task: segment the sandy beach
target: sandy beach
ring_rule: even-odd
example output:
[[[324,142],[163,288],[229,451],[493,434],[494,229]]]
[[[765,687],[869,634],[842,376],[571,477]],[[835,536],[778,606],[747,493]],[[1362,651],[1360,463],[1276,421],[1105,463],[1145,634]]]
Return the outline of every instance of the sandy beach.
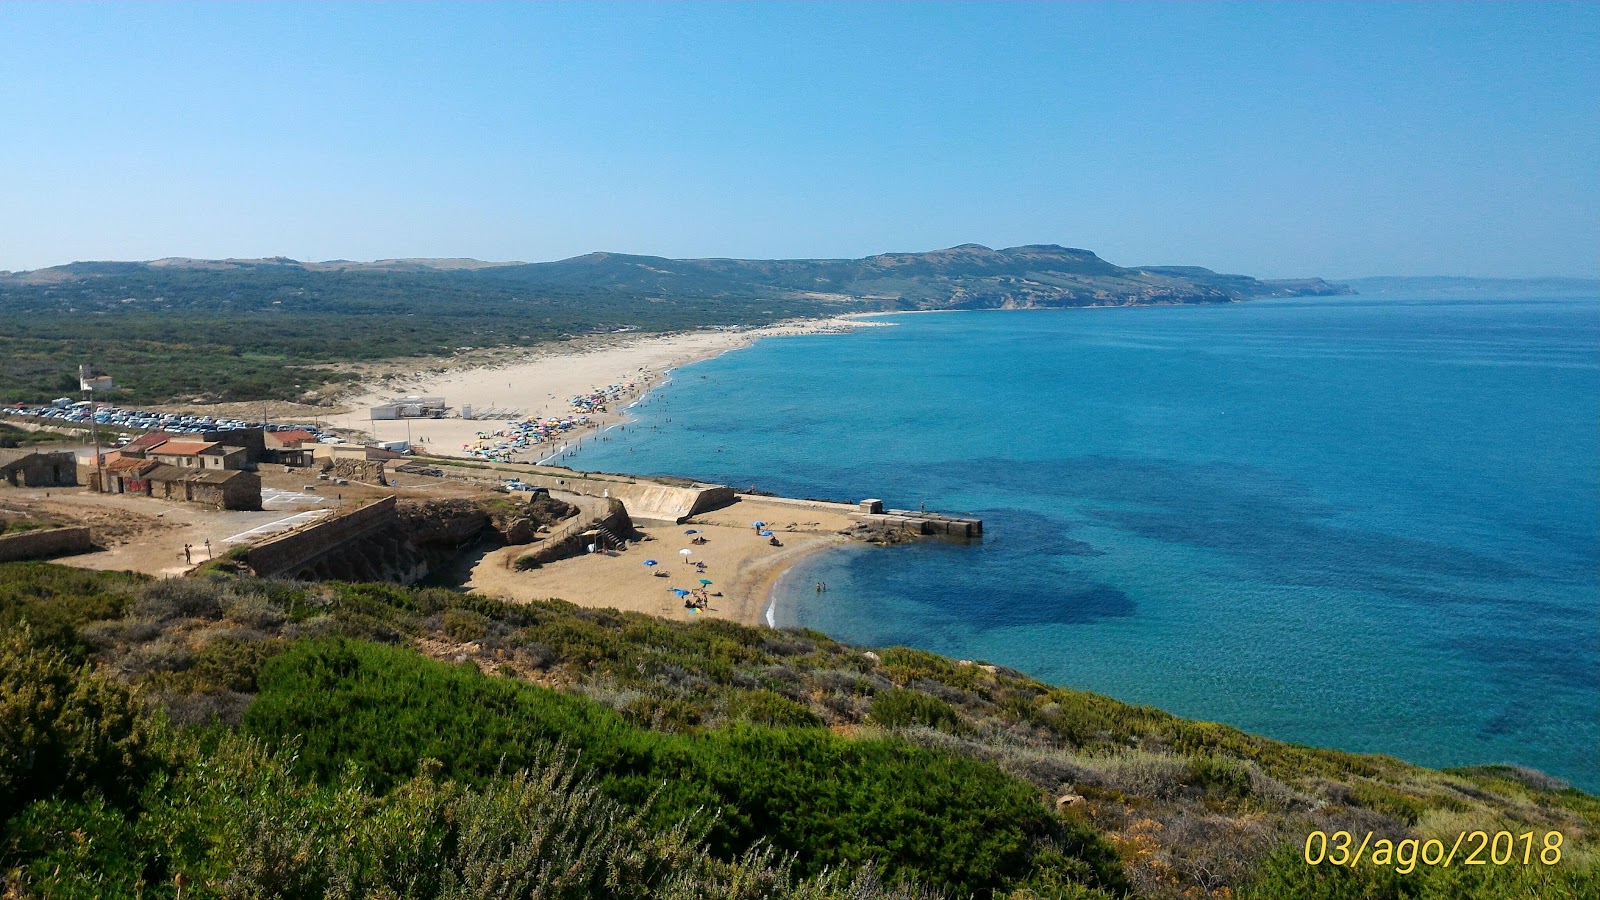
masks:
[[[772,588],[781,574],[807,555],[849,540],[837,532],[852,524],[842,506],[779,501],[743,495],[731,506],[698,515],[683,525],[642,527],[649,539],[612,555],[597,553],[560,560],[532,570],[518,571],[509,567],[528,547],[508,547],[488,553],[475,564],[464,587],[478,593],[514,601],[560,598],[587,607],[608,607],[686,621],[707,616],[726,618],[748,625],[763,625]],[[709,581],[710,603],[707,609],[692,612],[670,588],[697,589],[701,578]],[[752,526],[754,521],[764,521],[783,546],[775,547]],[[705,537],[707,544],[692,544],[695,537]],[[704,572],[692,564],[697,561],[705,564]],[[692,552],[687,558],[679,553],[685,548]]]
[[[561,440],[515,457],[516,462],[535,462],[597,430],[621,422],[627,405],[663,380],[672,369],[751,344],[762,337],[842,332],[875,324],[852,317],[785,322],[760,328],[705,330],[652,336],[611,336],[576,347],[569,345],[534,348],[508,362],[436,372],[390,376],[341,401],[349,411],[322,418],[334,427],[367,434],[380,441],[411,440],[420,451],[447,456],[469,456],[465,448],[478,445],[480,433],[492,434],[512,421],[574,415],[569,399],[614,385],[633,384],[602,412],[592,413],[589,427],[564,433]],[[369,412],[371,405],[404,396],[441,396],[452,409],[450,418],[372,421]],[[472,407],[474,420],[459,417],[463,407]]]
[[[385,378],[344,401],[349,412],[323,418],[326,423],[384,441],[411,440],[419,451],[442,456],[470,456],[481,435],[506,428],[509,421],[574,415],[569,400],[611,386],[632,384],[601,412],[592,413],[587,427],[563,433],[560,440],[515,456],[514,462],[536,462],[626,419],[626,407],[668,378],[672,369],[749,345],[764,337],[834,333],[881,324],[853,316],[788,322],[759,328],[708,330],[649,336],[608,336],[577,346],[539,347],[506,362]],[[490,552],[474,564],[464,588],[514,601],[559,598],[588,607],[608,607],[679,619],[721,617],[752,625],[764,625],[769,595],[780,574],[807,555],[848,540],[837,532],[853,524],[842,508],[743,496],[733,506],[696,516],[689,524],[640,528],[647,540],[615,555],[591,554],[557,561],[535,570],[517,571],[510,566],[528,548],[510,547]],[[372,421],[369,406],[405,395],[442,396],[453,410],[451,418]],[[702,578],[711,581],[709,608],[692,611],[669,588],[695,589]],[[751,526],[754,521],[767,521],[784,546],[774,547]],[[680,549],[691,549],[690,561],[706,563],[704,571],[684,562]],[[466,404],[474,409],[473,420],[458,418]],[[499,413],[492,419],[475,418],[484,409]],[[708,541],[694,546],[692,528]],[[657,566],[644,566],[644,559],[657,559]]]

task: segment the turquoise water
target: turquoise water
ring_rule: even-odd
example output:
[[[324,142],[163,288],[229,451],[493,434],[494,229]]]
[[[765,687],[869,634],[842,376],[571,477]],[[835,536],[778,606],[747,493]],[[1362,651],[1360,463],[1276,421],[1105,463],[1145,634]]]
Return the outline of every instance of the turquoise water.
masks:
[[[981,545],[858,546],[812,558],[780,584],[777,623],[807,625],[853,643],[907,645],[1014,666],[1042,679],[1294,741],[1390,754],[1430,766],[1514,761],[1599,789],[1600,679],[1600,299],[1425,301],[1355,297],[1217,306],[907,315],[849,335],[779,338],[684,369],[637,408],[639,424],[564,461],[578,468],[682,475],[801,497],[883,497],[890,505],[982,515],[989,533]]]

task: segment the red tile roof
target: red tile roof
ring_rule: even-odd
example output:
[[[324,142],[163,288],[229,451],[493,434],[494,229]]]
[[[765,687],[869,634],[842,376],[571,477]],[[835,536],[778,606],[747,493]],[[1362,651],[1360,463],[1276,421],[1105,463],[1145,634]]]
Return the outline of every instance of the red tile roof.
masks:
[[[283,431],[267,433],[267,438],[282,447],[294,448],[303,443],[316,440],[316,435],[303,430],[296,429]]]
[[[152,460],[129,457],[124,457],[108,461],[105,466],[107,472],[115,474],[120,473],[137,473],[143,471],[147,468],[154,468],[160,464]]]
[[[122,450],[147,450],[168,442],[172,439],[168,435],[158,432],[153,432],[141,436],[124,446]]]
[[[195,456],[219,445],[214,442],[182,442],[170,441],[151,451],[151,455]]]

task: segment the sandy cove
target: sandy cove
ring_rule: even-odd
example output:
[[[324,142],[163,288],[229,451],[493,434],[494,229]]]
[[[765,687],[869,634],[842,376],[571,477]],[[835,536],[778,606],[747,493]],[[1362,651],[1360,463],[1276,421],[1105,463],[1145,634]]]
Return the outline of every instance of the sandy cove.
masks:
[[[560,598],[587,607],[608,607],[685,621],[710,615],[750,625],[765,625],[772,589],[783,572],[810,554],[848,541],[838,532],[852,524],[840,504],[799,504],[743,495],[729,507],[697,515],[684,525],[643,527],[639,529],[651,538],[615,555],[592,554],[560,560],[533,570],[517,571],[509,567],[528,547],[509,547],[491,552],[475,564],[464,587],[480,594],[516,601]],[[710,605],[705,611],[690,611],[670,588],[696,589],[701,578],[712,581]],[[754,521],[765,521],[784,546],[774,547],[751,526]],[[705,562],[704,573],[685,561],[681,549],[691,550],[690,562]],[[692,545],[691,528],[707,539],[706,545]],[[646,558],[658,561],[656,567],[643,564]],[[656,577],[655,571],[667,571],[667,577]]]
[[[632,382],[634,386],[604,412],[592,415],[589,429],[564,433],[562,441],[518,460],[532,461],[597,430],[624,420],[623,408],[663,381],[671,369],[744,347],[763,337],[840,332],[875,324],[850,317],[789,322],[758,328],[696,331],[663,335],[615,337],[581,349],[562,346],[533,348],[514,361],[489,366],[392,377],[380,385],[368,385],[361,395],[341,400],[350,411],[322,418],[333,427],[366,433],[381,441],[412,440],[420,450],[439,455],[465,456],[463,445],[476,445],[479,433],[504,429],[507,421],[573,415],[570,398],[612,385]],[[516,410],[516,414],[471,420],[456,418],[373,421],[369,417],[370,406],[404,395],[442,396],[457,413],[469,404],[475,412]]]

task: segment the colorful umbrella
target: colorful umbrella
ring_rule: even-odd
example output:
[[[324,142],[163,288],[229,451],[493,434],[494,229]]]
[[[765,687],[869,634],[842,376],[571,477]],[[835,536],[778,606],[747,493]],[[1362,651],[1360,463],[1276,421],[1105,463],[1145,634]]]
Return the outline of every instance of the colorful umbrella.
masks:
[[[643,565],[649,567],[658,565],[658,561],[654,559],[647,559],[643,561]]]
[[[709,586],[713,584],[712,580],[702,579],[698,579],[699,583],[703,586]]]
[[[764,527],[767,523],[763,521],[753,521],[752,525],[757,528]]]
[[[673,593],[681,598],[683,597],[687,597],[691,592],[685,589],[675,588],[669,588]]]

